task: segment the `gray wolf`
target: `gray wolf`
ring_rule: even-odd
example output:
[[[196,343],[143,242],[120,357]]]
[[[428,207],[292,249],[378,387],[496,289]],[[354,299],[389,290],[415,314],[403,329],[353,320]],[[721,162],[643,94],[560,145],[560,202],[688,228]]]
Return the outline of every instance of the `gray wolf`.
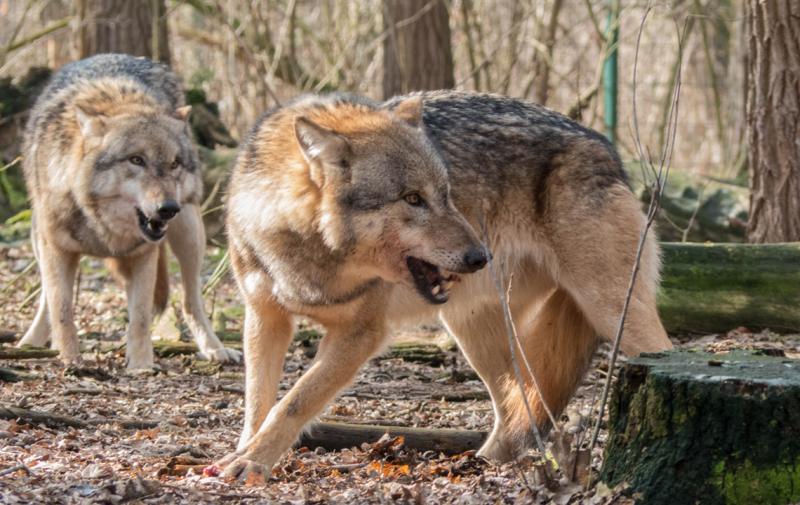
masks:
[[[216,463],[225,475],[243,478],[271,467],[305,427],[354,376],[361,365],[385,343],[387,326],[438,315],[488,388],[494,405],[495,427],[478,454],[501,461],[513,458],[530,443],[530,424],[514,377],[501,305],[486,263],[491,255],[506,286],[514,276],[509,308],[543,395],[540,399],[528,377],[525,387],[539,427],[548,428],[543,401],[556,413],[564,408],[601,338],[614,338],[645,217],[630,190],[618,156],[604,137],[538,105],[499,96],[446,91],[415,94],[380,104],[348,96],[306,97],[262,117],[240,153],[231,181],[227,223],[232,264],[245,305],[246,413],[238,449]],[[672,347],[655,309],[660,259],[656,240],[650,235],[644,248],[641,270],[627,317],[622,350],[630,355]],[[275,402],[285,351],[290,341],[293,314],[313,318],[328,329],[313,364],[281,401]]]
[[[81,254],[106,258],[113,273],[124,281],[128,301],[127,368],[137,369],[153,367],[153,349],[149,331],[155,309],[160,313],[169,301],[165,238],[180,264],[184,295],[182,311],[203,355],[217,361],[239,361],[240,352],[223,347],[203,310],[199,277],[205,243],[205,234],[199,209],[202,193],[200,166],[186,120],[191,109],[184,105],[180,82],[167,67],[146,59],[107,53],[69,64],[56,73],[36,102],[27,125],[23,149],[23,169],[33,211],[32,240],[42,279],[42,292],[36,317],[19,344],[44,345],[49,337],[65,362],[75,362],[81,357],[73,311],[74,280]]]

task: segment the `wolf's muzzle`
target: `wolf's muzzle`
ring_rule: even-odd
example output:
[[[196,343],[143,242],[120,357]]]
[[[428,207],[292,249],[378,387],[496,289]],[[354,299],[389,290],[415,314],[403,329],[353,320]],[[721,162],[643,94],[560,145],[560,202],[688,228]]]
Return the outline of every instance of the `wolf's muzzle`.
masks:
[[[175,200],[169,199],[161,203],[157,210],[158,217],[163,221],[167,221],[173,218],[180,210],[180,206]]]
[[[466,253],[463,258],[463,262],[466,267],[467,273],[473,273],[483,268],[488,263],[488,256],[484,247],[471,247]]]

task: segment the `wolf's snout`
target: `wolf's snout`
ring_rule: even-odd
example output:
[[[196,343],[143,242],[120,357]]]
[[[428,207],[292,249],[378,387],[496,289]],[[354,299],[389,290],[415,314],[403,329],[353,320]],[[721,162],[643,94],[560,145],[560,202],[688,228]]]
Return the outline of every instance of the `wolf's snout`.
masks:
[[[464,256],[463,261],[469,272],[474,272],[483,268],[488,263],[488,255],[483,247],[473,247],[468,250]]]
[[[158,217],[163,221],[167,221],[173,218],[180,210],[180,206],[175,200],[169,199],[161,203],[157,210]]]

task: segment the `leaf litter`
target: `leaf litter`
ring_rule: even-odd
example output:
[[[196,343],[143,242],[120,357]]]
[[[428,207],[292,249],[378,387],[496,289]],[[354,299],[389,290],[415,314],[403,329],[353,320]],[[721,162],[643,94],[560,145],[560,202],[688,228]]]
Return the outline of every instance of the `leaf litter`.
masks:
[[[608,371],[604,351],[600,351],[548,441],[549,462],[528,454],[515,463],[498,465],[475,455],[474,450],[456,456],[407,448],[403,437],[389,437],[340,451],[296,447],[281,459],[267,478],[257,476],[245,483],[227,482],[209,471],[209,464],[235,449],[243,417],[243,367],[235,365],[216,366],[185,355],[157,359],[158,369],[148,374],[128,374],[124,367],[125,302],[122,290],[114,286],[98,260],[83,261],[81,286],[76,311],[84,360],[83,366],[65,369],[54,359],[0,360],[0,367],[19,374],[24,380],[0,383],[0,403],[78,419],[84,427],[49,426],[10,419],[0,420],[0,503],[19,503],[298,503],[509,503],[634,503],[625,485],[612,489],[596,482],[606,436],[605,428],[592,454],[582,448],[596,385]],[[321,416],[322,420],[354,423],[490,431],[493,411],[484,386],[456,349],[446,346],[440,357],[404,359],[389,354],[370,360],[355,380]],[[716,352],[747,348],[794,357],[800,356],[800,338],[738,328],[726,334],[677,339],[676,344]],[[34,304],[22,305],[39,279],[33,271],[17,281],[16,289],[6,290],[0,312],[0,328],[21,335],[33,318]],[[313,348],[306,325],[288,351],[280,390],[283,395],[311,363]],[[17,276],[18,265],[32,257],[29,246],[0,248],[0,285],[4,286]],[[213,294],[213,311],[240,310],[234,283],[227,278]],[[439,328],[427,327],[398,335],[401,340],[447,341]],[[221,330],[234,333],[240,330],[240,317],[227,317]]]

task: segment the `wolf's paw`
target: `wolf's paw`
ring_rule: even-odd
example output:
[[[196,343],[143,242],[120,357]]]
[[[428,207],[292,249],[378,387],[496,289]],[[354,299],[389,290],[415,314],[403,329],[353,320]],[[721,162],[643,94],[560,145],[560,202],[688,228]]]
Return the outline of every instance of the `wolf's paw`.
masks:
[[[35,347],[45,347],[48,341],[49,337],[47,333],[38,333],[29,331],[29,332],[25,334],[21,340],[17,342],[16,347],[30,346]]]
[[[221,470],[221,477],[225,478],[238,480],[248,485],[263,485],[269,473],[269,466],[252,460],[237,452],[233,452],[208,468],[215,468],[215,472]]]
[[[82,362],[82,358],[80,354],[66,354],[62,351],[59,355],[59,359],[65,368],[80,366]]]
[[[152,356],[144,356],[140,357],[127,357],[126,367],[129,372],[138,372],[147,373],[152,372],[155,367],[154,360]]]
[[[224,348],[214,349],[199,352],[202,357],[210,361],[214,361],[222,363],[242,363],[242,352],[234,349],[222,347]]]

